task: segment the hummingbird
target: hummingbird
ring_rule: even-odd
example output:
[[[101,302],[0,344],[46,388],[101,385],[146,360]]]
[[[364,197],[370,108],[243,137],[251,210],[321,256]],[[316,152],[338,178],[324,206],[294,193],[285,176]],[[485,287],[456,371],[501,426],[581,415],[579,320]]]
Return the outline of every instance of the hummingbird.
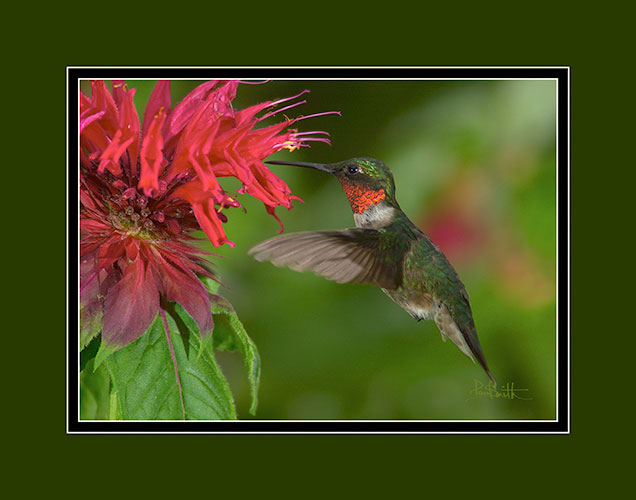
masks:
[[[267,164],[305,167],[333,174],[339,180],[350,203],[356,228],[337,230],[310,231],[280,235],[257,244],[247,252],[259,261],[269,261],[277,266],[285,266],[297,271],[311,271],[337,283],[363,283],[377,286],[416,320],[434,319],[444,342],[448,337],[467,356],[473,361],[477,360],[494,385],[495,381],[489,370],[477,334],[467,291],[454,268],[436,244],[407,217],[397,202],[393,175],[388,166],[375,158],[359,157],[332,164],[300,162],[268,161]]]

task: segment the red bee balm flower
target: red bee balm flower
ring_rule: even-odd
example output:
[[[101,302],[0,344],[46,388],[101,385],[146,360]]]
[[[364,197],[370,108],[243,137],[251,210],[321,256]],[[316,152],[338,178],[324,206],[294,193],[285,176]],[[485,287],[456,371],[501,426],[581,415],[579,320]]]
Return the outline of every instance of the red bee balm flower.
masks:
[[[131,342],[147,330],[160,309],[160,297],[180,303],[196,321],[202,335],[210,334],[213,326],[208,292],[198,276],[215,279],[204,252],[190,245],[192,231],[203,230],[213,245],[230,244],[222,227],[227,218],[222,210],[241,205],[220,187],[217,177],[234,176],[244,184],[238,193],[247,193],[262,201],[267,211],[275,217],[274,208],[280,204],[291,209],[293,197],[287,185],[263,164],[263,160],[279,150],[306,147],[309,141],[329,142],[327,132],[317,131],[300,133],[287,127],[307,117],[291,119],[262,128],[254,128],[260,121],[305,102],[300,101],[256,117],[264,110],[300,96],[259,104],[237,112],[232,107],[239,81],[209,81],[197,87],[172,110],[169,81],[158,82],[147,105],[141,130],[133,99],[135,91],[120,81],[113,82],[112,94],[102,81],[93,81],[91,99],[80,93],[80,188],[81,330],[83,346],[101,330],[103,344],[113,351]]]

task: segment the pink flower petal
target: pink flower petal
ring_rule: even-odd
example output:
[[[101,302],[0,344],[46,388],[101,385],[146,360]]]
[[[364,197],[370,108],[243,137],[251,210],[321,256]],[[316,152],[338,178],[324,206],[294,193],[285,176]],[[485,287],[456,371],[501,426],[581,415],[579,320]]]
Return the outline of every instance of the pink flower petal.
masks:
[[[144,333],[153,321],[159,310],[159,293],[152,273],[148,273],[145,265],[142,259],[139,258],[127,266],[126,270],[119,282],[110,288],[104,307],[104,321],[102,333],[102,340],[106,345],[118,347],[126,345],[135,340]]]
[[[204,286],[194,273],[182,265],[173,264],[166,261],[159,252],[155,250],[155,259],[162,264],[154,267],[161,294],[169,300],[181,304],[195,321],[199,327],[200,333],[205,336],[212,333],[214,323],[212,318],[208,293]]]
[[[143,120],[142,138],[145,137],[152,122],[157,114],[162,114],[166,116],[170,114],[171,103],[170,86],[170,81],[164,81],[166,80],[158,82],[152,92],[146,107]]]

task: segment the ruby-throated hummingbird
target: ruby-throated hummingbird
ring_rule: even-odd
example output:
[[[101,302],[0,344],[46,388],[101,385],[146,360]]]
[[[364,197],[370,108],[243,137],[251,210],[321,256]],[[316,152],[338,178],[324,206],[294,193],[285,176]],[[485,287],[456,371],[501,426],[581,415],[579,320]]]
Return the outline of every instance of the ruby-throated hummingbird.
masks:
[[[297,271],[310,270],[328,279],[341,283],[366,283],[378,286],[393,300],[417,320],[434,319],[445,342],[447,336],[472,360],[476,359],[494,384],[479,342],[466,289],[451,264],[433,241],[411,221],[400,208],[395,196],[395,187],[392,171],[383,163],[375,159],[363,157],[325,165],[316,163],[269,161],[269,164],[306,167],[330,173],[340,181],[352,208],[356,228],[328,231],[312,231],[279,235],[256,245],[249,252],[259,261],[269,260],[276,266],[286,266]]]

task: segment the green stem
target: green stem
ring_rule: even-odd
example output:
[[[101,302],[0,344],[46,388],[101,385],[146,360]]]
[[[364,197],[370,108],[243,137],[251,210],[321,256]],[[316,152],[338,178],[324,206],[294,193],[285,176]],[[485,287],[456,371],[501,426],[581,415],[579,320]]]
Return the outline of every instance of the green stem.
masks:
[[[111,392],[109,400],[109,409],[108,416],[109,420],[120,420],[120,417],[118,409],[117,392]]]

